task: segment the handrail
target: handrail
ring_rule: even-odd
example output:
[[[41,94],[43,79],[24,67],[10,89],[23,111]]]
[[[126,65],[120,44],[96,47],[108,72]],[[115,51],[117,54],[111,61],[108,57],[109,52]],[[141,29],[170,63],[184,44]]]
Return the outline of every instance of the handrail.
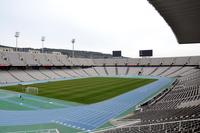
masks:
[[[137,129],[137,126],[140,130],[140,127],[149,126],[150,127],[156,125],[163,125],[168,124],[179,123],[179,127],[180,127],[182,122],[188,122],[197,120],[200,121],[200,118],[196,118],[196,119],[181,120],[175,121],[166,122],[156,123],[149,124],[137,125],[133,126],[129,125],[130,126],[124,126],[114,127],[107,129],[109,128],[103,129],[101,131],[101,129],[97,131],[93,131],[93,133],[99,133],[105,131],[118,129],[123,128],[131,128],[136,127]]]

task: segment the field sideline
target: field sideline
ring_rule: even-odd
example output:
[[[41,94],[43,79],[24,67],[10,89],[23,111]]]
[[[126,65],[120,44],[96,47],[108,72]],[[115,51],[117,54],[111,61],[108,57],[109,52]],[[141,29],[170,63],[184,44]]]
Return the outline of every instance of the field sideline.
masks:
[[[52,82],[36,84],[28,85],[20,85],[5,87],[1,87],[0,89],[3,89],[13,91],[22,92],[23,94],[23,88],[28,87],[26,86],[36,87],[40,90],[39,91],[38,95],[41,96],[69,101],[86,104],[90,104],[106,100],[119,95],[150,83],[155,81],[157,79],[150,79],[130,78],[113,78],[97,77],[95,78],[88,78],[69,80]]]

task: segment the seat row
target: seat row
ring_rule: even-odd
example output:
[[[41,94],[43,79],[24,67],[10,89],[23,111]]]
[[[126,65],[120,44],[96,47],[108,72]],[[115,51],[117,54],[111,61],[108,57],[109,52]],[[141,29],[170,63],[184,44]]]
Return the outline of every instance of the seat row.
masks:
[[[29,69],[21,70],[23,69],[13,70],[0,70],[0,84],[4,84],[22,82],[30,82],[34,81],[55,79],[64,78],[74,78],[78,77],[105,76],[131,76],[140,75],[149,76],[147,75],[155,76],[168,76],[166,75],[164,74],[160,75],[155,73],[158,71],[163,68],[161,68],[153,67],[154,71],[153,73],[146,73],[149,69],[153,69],[151,67],[104,67],[98,67],[80,68],[82,67],[75,68],[71,68],[71,69],[63,67],[63,68],[58,69],[58,68],[47,69],[43,68],[37,69]],[[194,67],[180,67],[177,72],[172,73],[174,77],[179,76],[182,74],[184,74],[182,70],[184,69],[191,70],[195,69],[196,70]],[[172,72],[173,67],[166,68],[168,68],[166,72],[164,73],[169,73],[168,71]],[[171,75],[167,75],[170,77],[171,77]],[[196,80],[198,79],[193,79]]]
[[[123,66],[127,65],[127,66],[148,65],[157,65],[155,66],[162,65],[181,65],[179,66],[188,65],[199,65],[200,61],[200,57],[199,56],[187,57],[179,57],[159,58],[115,58],[99,59],[79,58],[69,58],[68,56],[64,55],[60,55],[43,53],[39,53],[19,52],[0,52],[0,66],[105,66],[103,65],[109,66],[113,66],[117,65],[119,66]]]
[[[200,79],[200,72],[195,70],[190,72],[184,73],[182,77],[178,78],[174,84],[170,88],[154,98],[150,101],[142,105],[139,110],[138,110],[133,113],[131,113],[125,117],[121,118],[121,121],[126,121],[130,122],[131,121],[140,120],[140,123],[133,124],[126,126],[121,125],[120,127],[106,130],[98,132],[103,133],[159,133],[187,133],[192,132],[196,133],[200,131],[200,87],[199,83]],[[166,71],[162,73],[167,73]]]

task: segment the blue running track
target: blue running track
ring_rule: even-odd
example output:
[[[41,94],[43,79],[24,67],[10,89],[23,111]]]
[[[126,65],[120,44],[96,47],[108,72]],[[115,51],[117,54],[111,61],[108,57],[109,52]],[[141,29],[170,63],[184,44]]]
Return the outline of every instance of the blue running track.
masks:
[[[146,99],[146,98],[151,96],[155,94],[155,93],[164,89],[171,84],[174,80],[174,79],[167,78],[163,77],[156,77],[158,80],[150,84],[144,86],[137,89],[105,101],[89,105],[85,105],[75,106],[59,109],[44,110],[24,111],[10,111],[0,110],[0,126],[24,125],[39,124],[48,123],[52,122],[61,124],[70,127],[88,131],[89,130],[93,130],[101,126],[107,122],[111,119],[118,116],[132,107],[137,105]]]

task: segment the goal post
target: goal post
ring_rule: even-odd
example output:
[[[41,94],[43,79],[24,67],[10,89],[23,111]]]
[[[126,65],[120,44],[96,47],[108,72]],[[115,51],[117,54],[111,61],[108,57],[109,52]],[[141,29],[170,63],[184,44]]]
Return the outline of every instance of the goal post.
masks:
[[[28,94],[32,94],[37,95],[38,93],[38,88],[36,87],[26,87],[24,90],[24,92]]]

